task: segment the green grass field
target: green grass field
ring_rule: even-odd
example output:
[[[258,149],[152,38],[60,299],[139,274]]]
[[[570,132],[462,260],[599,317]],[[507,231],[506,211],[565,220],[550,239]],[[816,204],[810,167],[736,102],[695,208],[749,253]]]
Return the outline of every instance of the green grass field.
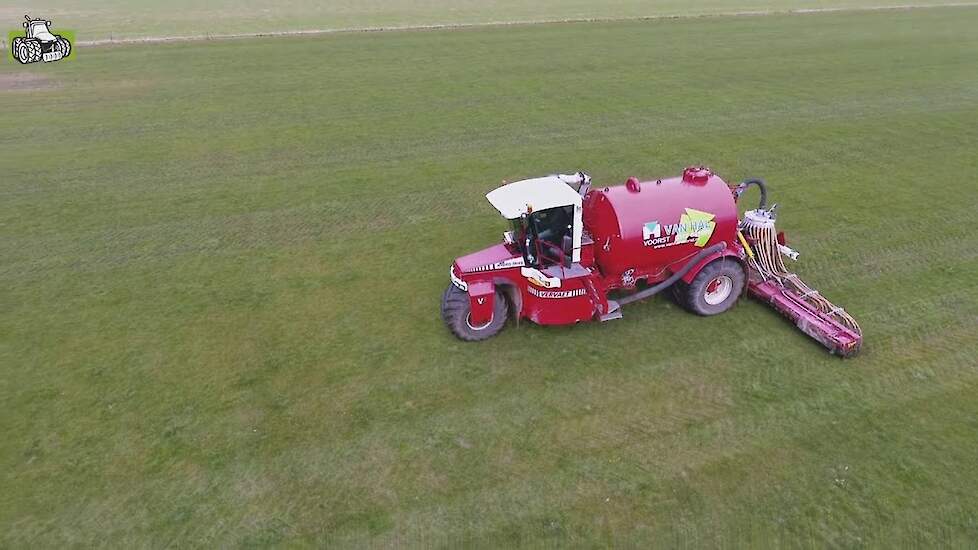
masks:
[[[80,48],[74,62],[27,66],[0,63],[0,353],[0,547],[373,546],[968,547],[978,540],[978,230],[975,226],[978,128],[978,7],[902,11],[555,25]],[[859,358],[834,359],[763,305],[746,301],[722,317],[694,318],[661,299],[628,307],[621,321],[559,329],[524,324],[480,345],[456,342],[438,317],[451,259],[497,241],[504,225],[482,196],[501,181],[581,168],[606,183],[678,174],[684,165],[703,162],[730,180],[765,176],[805,278],[861,320],[867,341]]]
[[[25,14],[54,19],[59,26],[76,30],[82,40],[120,39],[149,36],[176,36],[276,32],[315,29],[334,29],[469,24],[523,21],[546,21],[570,19],[655,17],[682,15],[705,15],[754,11],[833,8],[862,8],[870,6],[916,5],[929,6],[963,2],[958,0],[599,0],[405,0],[233,0],[40,0],[34,0],[29,6],[15,5],[0,8],[0,21],[7,21],[16,29]]]

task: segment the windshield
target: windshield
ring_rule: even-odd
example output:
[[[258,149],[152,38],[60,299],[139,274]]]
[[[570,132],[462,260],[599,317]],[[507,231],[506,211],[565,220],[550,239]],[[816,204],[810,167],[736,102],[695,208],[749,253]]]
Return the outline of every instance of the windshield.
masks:
[[[33,22],[32,25],[32,33],[35,35],[42,34],[48,34],[49,32],[48,28],[45,22]]]
[[[560,260],[564,237],[573,234],[573,206],[568,206],[536,211],[528,216],[509,220],[511,230],[518,252],[522,254],[528,265],[534,266],[540,263],[552,263]]]

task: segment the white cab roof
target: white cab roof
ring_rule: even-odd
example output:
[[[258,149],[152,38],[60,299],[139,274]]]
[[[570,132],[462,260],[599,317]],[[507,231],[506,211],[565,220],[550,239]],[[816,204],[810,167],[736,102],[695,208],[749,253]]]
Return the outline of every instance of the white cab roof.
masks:
[[[582,196],[557,176],[548,176],[514,182],[495,189],[486,195],[487,199],[500,213],[505,219],[515,219],[528,212],[528,206],[534,211],[545,210],[550,208],[570,206],[580,206],[582,202]]]

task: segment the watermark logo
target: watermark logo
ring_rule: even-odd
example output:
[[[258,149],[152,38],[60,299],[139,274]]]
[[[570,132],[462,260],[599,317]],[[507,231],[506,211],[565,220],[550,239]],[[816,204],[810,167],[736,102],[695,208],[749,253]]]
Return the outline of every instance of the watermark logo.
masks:
[[[8,34],[11,57],[22,64],[59,61],[68,58],[72,52],[72,42],[74,38],[74,33],[66,30],[52,30],[52,24],[50,20],[32,18],[26,15],[22,31],[13,31]]]

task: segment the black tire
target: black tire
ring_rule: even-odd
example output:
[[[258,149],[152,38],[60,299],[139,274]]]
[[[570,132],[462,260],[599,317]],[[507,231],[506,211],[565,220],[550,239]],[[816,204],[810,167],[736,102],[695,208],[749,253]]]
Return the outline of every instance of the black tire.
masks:
[[[43,56],[43,49],[42,45],[39,41],[35,40],[30,41],[33,51],[32,62],[38,62],[42,60]]]
[[[725,258],[720,258],[710,263],[700,271],[689,285],[685,285],[684,307],[689,311],[698,315],[705,316],[717,315],[730,309],[739,299],[743,291],[747,279],[742,265],[736,260]]]
[[[39,41],[32,39],[25,39],[20,44],[20,48],[18,54],[18,60],[23,64],[33,63],[41,60],[42,56],[41,45]]]
[[[669,293],[673,301],[682,309],[689,310],[687,302],[688,285],[680,279],[670,287]]]
[[[509,307],[504,295],[497,289],[494,298],[493,316],[489,323],[481,327],[472,327],[469,322],[469,316],[471,309],[468,293],[461,290],[451,283],[443,295],[441,309],[443,320],[454,335],[463,341],[478,341],[485,340],[499,333],[505,326],[508,315]]]
[[[64,53],[62,59],[66,58],[70,55],[71,51],[71,43],[66,39],[58,35],[56,43],[55,49]]]
[[[27,64],[31,63],[32,50],[25,41],[21,41],[21,42],[18,46],[17,54],[15,56],[21,64]]]
[[[23,41],[23,37],[15,37],[11,43],[11,52],[15,60],[20,61],[20,58],[18,52],[20,45]]]

